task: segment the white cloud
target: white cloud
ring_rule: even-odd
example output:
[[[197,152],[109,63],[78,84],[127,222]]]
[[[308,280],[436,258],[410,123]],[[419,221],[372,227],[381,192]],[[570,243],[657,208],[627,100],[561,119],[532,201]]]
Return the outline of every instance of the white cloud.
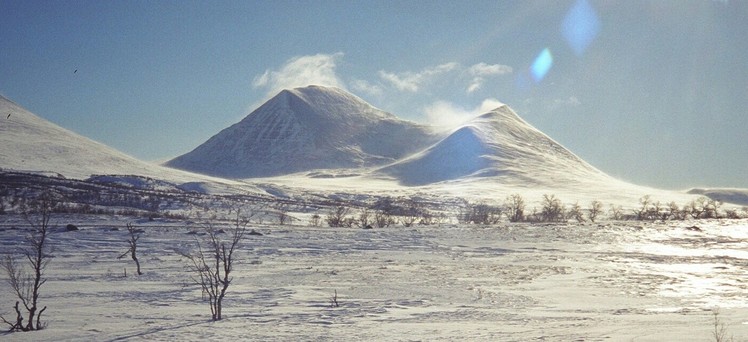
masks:
[[[388,82],[400,91],[417,92],[420,90],[424,83],[428,82],[430,79],[437,75],[449,72],[458,68],[459,64],[455,62],[451,62],[432,67],[428,67],[419,72],[412,72],[410,71],[398,73],[394,73],[381,70],[379,72],[380,78]]]
[[[486,77],[491,76],[496,76],[510,73],[514,70],[509,66],[497,64],[487,64],[482,62],[472,66],[467,70],[470,75],[474,76],[466,90],[467,93],[472,93],[478,90],[483,86]]]
[[[345,88],[344,82],[338,77],[335,70],[337,61],[344,55],[341,52],[333,54],[322,54],[302,56],[298,56],[290,59],[282,66],[277,70],[267,70],[261,75],[256,76],[253,80],[252,85],[255,88],[265,88],[271,96],[282,90],[310,85],[319,85]]]
[[[354,92],[360,92],[365,93],[369,95],[375,96],[379,96],[383,93],[383,89],[380,85],[371,83],[365,80],[357,80],[359,79],[351,81],[351,87]]]
[[[577,97],[575,96],[570,96],[569,98],[565,99],[555,99],[553,102],[552,108],[557,108],[563,106],[573,106],[571,107],[579,106],[581,103]]]
[[[504,104],[494,98],[487,98],[478,106],[472,109],[466,109],[447,101],[440,100],[435,102],[428,106],[424,107],[423,111],[429,124],[445,127],[454,127],[481,114],[497,108]]]
[[[512,67],[506,65],[494,64],[487,64],[482,62],[469,67],[468,71],[471,75],[478,76],[502,75],[510,73],[513,71]]]
[[[480,77],[474,77],[467,89],[466,90],[467,93],[472,93],[480,89],[485,81],[484,78]]]

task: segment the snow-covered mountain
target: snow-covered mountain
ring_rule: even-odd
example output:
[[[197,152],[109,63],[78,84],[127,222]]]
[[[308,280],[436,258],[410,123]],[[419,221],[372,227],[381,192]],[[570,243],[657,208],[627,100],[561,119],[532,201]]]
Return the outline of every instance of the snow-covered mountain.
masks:
[[[509,106],[504,105],[475,118],[458,128],[439,142],[414,155],[385,167],[378,171],[394,177],[406,185],[423,185],[466,177],[490,178],[496,181],[513,184],[524,184],[528,186],[552,186],[585,179],[611,180],[608,176],[593,167],[523,120],[508,107]]]
[[[337,88],[310,86],[281,92],[237,124],[225,129],[191,152],[168,162],[166,167],[142,161],[58,126],[31,113],[7,99],[0,97],[0,169],[24,172],[49,172],[71,178],[87,179],[93,175],[130,175],[148,177],[178,186],[186,185],[215,193],[253,192],[278,194],[305,193],[363,193],[385,195],[407,192],[423,192],[438,196],[452,196],[477,199],[520,192],[533,199],[550,192],[579,200],[604,199],[619,203],[636,203],[639,197],[650,194],[664,201],[675,199],[680,202],[693,196],[637,186],[614,179],[591,166],[521,119],[506,105],[479,116],[450,132],[436,133],[432,128],[403,120],[373,107],[357,97]],[[228,180],[271,176],[260,183]],[[128,182],[138,181],[137,177],[113,178]]]
[[[388,164],[415,152],[433,142],[437,137],[427,127],[403,120],[370,105],[359,98],[340,89],[320,86],[310,86],[282,91],[239,122],[223,130],[192,151],[167,162],[167,166],[215,176],[234,178],[267,177],[318,169],[362,168]]]
[[[39,117],[4,97],[0,96],[0,147],[0,169],[27,172],[46,172],[71,178],[84,179],[96,174],[138,175],[172,180],[177,182],[200,181],[215,181],[212,178],[169,168],[139,160],[110,147],[82,136]]]

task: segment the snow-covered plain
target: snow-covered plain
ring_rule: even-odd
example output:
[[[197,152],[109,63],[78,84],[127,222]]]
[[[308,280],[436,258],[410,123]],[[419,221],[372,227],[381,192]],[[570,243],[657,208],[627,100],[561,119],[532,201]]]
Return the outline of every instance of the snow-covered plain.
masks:
[[[746,192],[740,189],[676,192],[637,186],[607,176],[519,118],[509,107],[500,107],[450,131],[438,132],[400,120],[336,89],[310,87],[283,92],[259,110],[196,149],[189,164],[207,167],[196,171],[244,177],[264,175],[274,177],[227,180],[146,163],[57,126],[0,97],[0,111],[11,114],[0,122],[0,189],[11,196],[3,201],[9,214],[0,216],[0,255],[17,252],[28,227],[19,217],[10,197],[33,196],[46,186],[75,206],[116,211],[125,208],[155,214],[184,214],[194,219],[248,205],[261,212],[250,227],[266,234],[247,238],[240,252],[241,259],[224,305],[224,321],[211,322],[208,308],[178,252],[194,248],[201,224],[190,221],[149,221],[126,216],[54,215],[53,250],[41,299],[48,328],[37,332],[0,335],[3,340],[314,340],[484,340],[488,341],[709,340],[713,330],[712,309],[718,308],[729,335],[748,337],[748,221],[605,222],[601,224],[501,224],[489,227],[449,224],[367,230],[303,226],[315,212],[323,215],[334,206],[371,207],[381,198],[412,200],[432,211],[451,214],[451,221],[465,202],[500,205],[509,194],[520,194],[527,201],[527,213],[538,207],[544,193],[555,195],[566,204],[588,205],[594,200],[623,207],[629,214],[644,194],[663,204],[674,200],[681,207],[702,194],[741,200]],[[135,276],[132,261],[116,258],[128,249],[123,228],[128,221],[145,230],[138,249],[145,275]],[[283,206],[291,212],[293,227],[266,224]],[[0,291],[0,315],[11,316],[15,299],[6,291]],[[79,232],[63,232],[68,222],[83,228]],[[330,307],[330,298],[337,292],[339,307]],[[91,198],[106,198],[105,202],[89,204]],[[701,231],[685,229],[698,224]],[[236,166],[247,167],[232,175]]]
[[[0,335],[3,340],[72,340],[87,341],[162,340],[257,340],[270,341],[313,340],[449,341],[458,340],[509,341],[547,340],[570,341],[630,340],[643,341],[712,340],[714,308],[729,334],[739,339],[748,335],[748,221],[689,221],[665,223],[607,222],[592,224],[504,224],[493,226],[454,225],[399,227],[372,230],[255,224],[249,225],[265,236],[249,236],[242,245],[234,279],[224,303],[224,320],[213,323],[198,286],[191,283],[186,261],[174,251],[195,249],[197,236],[188,233],[200,228],[198,224],[179,221],[151,221],[120,217],[55,215],[55,229],[50,239],[54,248],[39,302],[48,307],[43,317],[49,326],[43,331]],[[18,247],[25,225],[19,217],[6,215],[0,227],[0,253],[11,253]],[[138,251],[145,275],[135,276],[133,261],[116,257],[127,250],[125,224],[130,221],[144,230]],[[6,291],[0,291],[0,313],[11,314],[14,298]],[[78,224],[80,231],[63,232],[66,223]],[[330,307],[335,292],[340,307]],[[698,224],[702,232],[685,229]]]

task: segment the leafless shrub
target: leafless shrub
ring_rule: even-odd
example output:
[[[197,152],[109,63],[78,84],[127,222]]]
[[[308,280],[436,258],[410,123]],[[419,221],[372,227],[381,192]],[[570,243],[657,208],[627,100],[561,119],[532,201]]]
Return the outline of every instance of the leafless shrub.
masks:
[[[349,208],[344,206],[339,206],[332,210],[328,213],[326,219],[327,224],[331,227],[343,227],[347,225],[349,221],[347,217],[349,212]]]
[[[140,237],[139,233],[142,233],[142,230],[134,228],[134,227],[131,223],[127,223],[128,239],[127,241],[129,245],[129,249],[117,258],[120,259],[124,257],[129,253],[133,261],[135,261],[138,275],[142,275],[140,264],[136,254],[137,250],[137,243]]]
[[[574,219],[581,223],[587,221],[584,217],[583,210],[579,204],[578,202],[575,202],[569,209],[567,216],[569,218]]]
[[[676,220],[683,220],[685,219],[687,214],[686,214],[684,210],[681,210],[677,203],[675,201],[671,201],[668,205],[669,214],[671,219]]]
[[[370,227],[371,225],[371,211],[367,208],[363,208],[359,213],[357,221],[357,224],[362,228]]]
[[[331,296],[330,301],[330,307],[332,308],[339,307],[338,298],[336,289],[335,288],[333,296]]]
[[[650,195],[645,195],[639,199],[639,207],[634,209],[633,210],[637,220],[641,221],[647,219],[649,214],[649,209],[651,201],[651,199]]]
[[[189,260],[189,268],[196,276],[192,278],[193,282],[201,287],[203,294],[207,294],[213,321],[222,320],[222,302],[233,279],[231,275],[235,263],[234,254],[243,238],[246,232],[246,223],[242,224],[237,213],[236,223],[230,234],[228,241],[224,241],[218,236],[222,230],[215,229],[212,224],[208,223],[205,228],[207,239],[204,248],[198,239],[197,244],[197,251],[193,253],[180,252],[181,255]]]
[[[588,216],[591,222],[595,222],[596,218],[602,213],[603,203],[599,201],[595,200],[593,200],[590,205]]]
[[[727,333],[727,329],[725,325],[722,321],[719,316],[719,310],[716,309],[712,311],[713,317],[713,325],[712,336],[715,342],[725,342],[734,340],[733,336],[728,337]]]
[[[284,225],[288,222],[291,217],[288,213],[289,213],[289,205],[286,203],[279,203],[275,205],[275,213],[276,213],[279,225]]]
[[[517,194],[512,194],[506,198],[504,205],[510,222],[519,222],[524,220],[525,202],[521,195]]]
[[[400,217],[400,222],[406,227],[410,227],[415,223],[418,221],[419,217],[416,213],[410,213],[404,215]]]
[[[651,207],[650,215],[650,219],[654,221],[655,220],[659,219],[664,222],[665,221],[670,217],[670,213],[669,209],[663,206],[660,201],[656,201]]]
[[[618,205],[610,204],[609,213],[609,215],[610,219],[618,221],[623,219],[623,210],[622,206]]]
[[[315,213],[311,216],[310,221],[311,226],[317,227],[320,225],[321,221],[321,217],[320,215]]]
[[[377,210],[374,215],[374,222],[377,228],[383,228],[388,227],[397,223],[397,220],[388,212],[384,210]]]
[[[550,195],[544,194],[543,196],[541,213],[540,214],[543,222],[554,222],[561,221],[565,218],[564,212],[564,208],[562,202],[554,195]]]
[[[741,218],[739,213],[738,213],[737,209],[732,208],[730,209],[726,209],[725,212],[725,216],[729,219],[739,219]]]
[[[693,219],[697,219],[701,218],[702,214],[704,213],[706,209],[705,208],[707,200],[707,198],[705,197],[700,197],[695,200],[691,201],[688,206],[688,210]]]
[[[705,204],[704,207],[704,218],[719,218],[719,208],[721,207],[722,203],[713,199],[707,199]]]
[[[41,320],[42,313],[46,310],[46,306],[39,309],[40,290],[47,280],[44,276],[44,271],[50,260],[50,249],[48,243],[49,224],[52,212],[59,203],[59,199],[49,192],[45,192],[37,198],[22,205],[22,214],[32,230],[25,240],[27,246],[21,250],[30,267],[31,274],[27,273],[26,269],[18,263],[13,255],[7,255],[0,265],[5,271],[8,277],[8,284],[17,299],[14,308],[16,319],[12,322],[1,316],[2,321],[10,326],[9,331],[28,331],[41,330],[46,326]],[[21,311],[18,304],[22,304],[25,315]]]
[[[468,223],[489,225],[499,223],[504,209],[500,206],[494,206],[484,203],[465,203],[465,205],[457,220],[462,223]]]

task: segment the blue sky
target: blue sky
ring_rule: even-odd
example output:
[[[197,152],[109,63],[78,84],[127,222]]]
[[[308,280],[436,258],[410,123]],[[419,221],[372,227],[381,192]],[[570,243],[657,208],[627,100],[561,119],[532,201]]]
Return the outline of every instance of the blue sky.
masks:
[[[677,0],[628,1],[320,1],[0,1],[0,93],[52,122],[145,160],[163,159],[186,153],[222,129],[240,120],[280,89],[309,83],[333,85],[349,90],[379,108],[413,121],[445,124],[461,120],[500,103],[507,103],[523,118],[601,170],[626,181],[663,188],[680,189],[696,186],[748,187],[748,38],[748,1]]]

